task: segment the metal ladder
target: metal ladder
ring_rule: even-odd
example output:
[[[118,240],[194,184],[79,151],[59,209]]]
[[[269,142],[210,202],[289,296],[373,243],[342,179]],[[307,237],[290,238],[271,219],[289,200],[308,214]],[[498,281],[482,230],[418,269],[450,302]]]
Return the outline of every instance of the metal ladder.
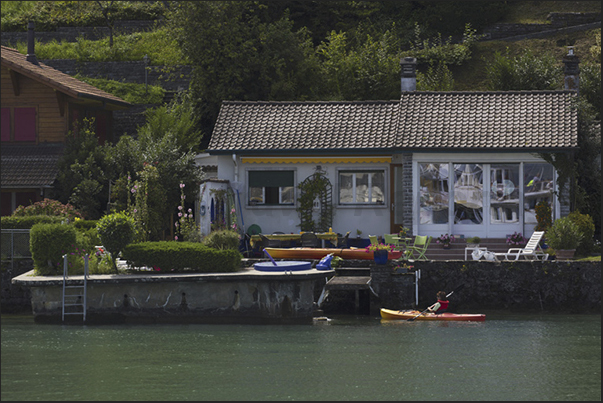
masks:
[[[65,321],[65,315],[82,315],[83,321],[84,323],[86,321],[87,301],[86,295],[89,263],[89,257],[86,253],[84,257],[84,273],[83,280],[71,280],[68,286],[68,282],[69,277],[68,272],[68,267],[67,254],[63,255],[64,260],[63,275],[62,311],[62,321]]]

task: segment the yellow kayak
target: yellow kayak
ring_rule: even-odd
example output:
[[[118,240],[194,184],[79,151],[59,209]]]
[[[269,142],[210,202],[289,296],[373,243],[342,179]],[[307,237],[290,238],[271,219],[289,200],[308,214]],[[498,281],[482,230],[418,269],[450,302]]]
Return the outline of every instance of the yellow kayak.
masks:
[[[421,314],[421,311],[413,310],[394,310],[383,308],[381,308],[381,318],[389,320],[405,320],[415,318],[414,320],[440,321],[485,321],[486,314],[458,314],[445,312],[440,314],[426,313]]]

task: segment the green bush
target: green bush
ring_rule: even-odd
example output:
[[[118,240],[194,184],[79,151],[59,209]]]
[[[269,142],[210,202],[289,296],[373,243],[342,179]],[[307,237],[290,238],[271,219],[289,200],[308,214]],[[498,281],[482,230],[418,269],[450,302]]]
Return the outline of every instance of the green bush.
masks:
[[[224,272],[234,272],[240,270],[242,256],[238,251],[230,249],[220,250],[208,247],[200,243],[192,242],[158,241],[160,242],[145,242],[130,244],[122,251],[122,258],[126,260],[131,267],[153,267],[156,271],[167,272],[177,272],[188,271],[205,273]]]
[[[37,224],[31,227],[30,236],[30,248],[34,264],[34,269],[37,275],[58,275],[62,274],[63,255],[74,251],[76,243],[76,231],[74,227],[70,225],[60,224]]]
[[[591,216],[587,214],[582,214],[578,211],[574,211],[568,215],[569,219],[576,224],[583,236],[582,240],[576,249],[576,255],[588,255],[594,248],[594,238],[595,226],[593,220]]]
[[[115,271],[117,272],[117,267],[115,261],[121,251],[130,243],[134,240],[135,232],[136,230],[134,220],[126,214],[122,212],[118,212],[104,216],[98,222],[96,227],[102,244],[111,255]]]
[[[59,224],[66,219],[64,217],[43,215],[33,215],[29,216],[5,216],[1,217],[1,225],[2,229],[30,229],[33,225],[38,224]]]
[[[545,233],[546,240],[549,246],[556,250],[568,250],[577,249],[584,235],[580,231],[579,227],[572,221],[570,217],[564,217],[554,221],[553,225]]]
[[[239,236],[237,232],[230,230],[216,230],[218,231],[213,231],[203,239],[203,244],[209,247],[216,249],[232,249],[238,251],[240,242]]]

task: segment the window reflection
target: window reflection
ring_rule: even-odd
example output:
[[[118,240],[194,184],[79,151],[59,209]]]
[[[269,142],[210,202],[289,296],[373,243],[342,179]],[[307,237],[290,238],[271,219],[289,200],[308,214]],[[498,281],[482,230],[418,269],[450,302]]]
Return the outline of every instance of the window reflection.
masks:
[[[448,222],[448,199],[449,195],[448,174],[448,164],[424,164],[419,164],[420,172],[420,224],[440,224]]]
[[[533,224],[537,223],[535,211],[535,207],[537,203],[543,200],[547,201],[551,206],[553,205],[554,173],[552,165],[544,163],[532,163],[528,164],[524,164],[524,219],[525,223]]]
[[[481,164],[454,164],[454,173],[455,177],[454,194],[455,224],[480,224],[483,220],[483,172]]]
[[[519,164],[492,164],[490,170],[490,222],[494,224],[503,223],[515,223],[519,222]]]

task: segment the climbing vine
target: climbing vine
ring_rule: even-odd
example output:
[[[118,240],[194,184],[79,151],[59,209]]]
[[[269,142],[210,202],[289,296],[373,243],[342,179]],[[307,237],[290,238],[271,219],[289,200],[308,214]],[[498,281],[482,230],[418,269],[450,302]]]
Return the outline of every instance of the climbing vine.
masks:
[[[300,215],[300,227],[301,231],[327,232],[332,225],[333,214],[332,195],[332,186],[324,171],[317,169],[315,173],[310,176],[298,185],[300,193],[296,210]],[[314,202],[318,199],[320,209],[316,222],[314,218]]]

